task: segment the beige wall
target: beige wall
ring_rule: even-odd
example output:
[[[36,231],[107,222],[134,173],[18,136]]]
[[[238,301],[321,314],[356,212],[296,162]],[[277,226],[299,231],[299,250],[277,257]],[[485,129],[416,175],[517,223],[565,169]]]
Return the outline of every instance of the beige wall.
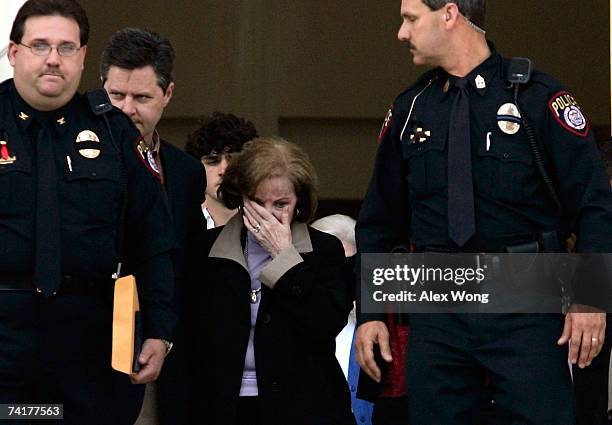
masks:
[[[13,71],[6,55],[8,48],[10,33],[15,15],[25,0],[1,0],[0,29],[0,82],[12,77]]]
[[[197,117],[218,110],[243,114],[256,122],[262,134],[278,133],[304,146],[321,174],[321,194],[323,198],[362,198],[371,171],[376,135],[387,108],[395,96],[423,71],[410,64],[409,51],[394,38],[399,22],[399,0],[163,0],[112,2],[81,0],[91,19],[92,35],[83,87],[97,85],[97,63],[103,44],[113,31],[126,26],[146,26],[170,37],[177,51],[176,73],[177,92],[161,126],[162,134],[182,147],[187,133],[195,126]],[[489,1],[488,35],[505,55],[530,56],[537,67],[551,73],[572,88],[594,124],[609,127],[610,116],[608,2],[604,0],[591,0],[587,2],[518,0],[502,2]]]

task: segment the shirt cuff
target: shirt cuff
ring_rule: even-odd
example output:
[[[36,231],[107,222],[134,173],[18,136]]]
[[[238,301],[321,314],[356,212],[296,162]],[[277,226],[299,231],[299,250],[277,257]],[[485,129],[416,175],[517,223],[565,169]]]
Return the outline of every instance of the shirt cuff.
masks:
[[[271,289],[273,289],[278,280],[290,269],[300,263],[304,261],[295,248],[292,246],[281,252],[260,271],[259,280],[264,284]]]

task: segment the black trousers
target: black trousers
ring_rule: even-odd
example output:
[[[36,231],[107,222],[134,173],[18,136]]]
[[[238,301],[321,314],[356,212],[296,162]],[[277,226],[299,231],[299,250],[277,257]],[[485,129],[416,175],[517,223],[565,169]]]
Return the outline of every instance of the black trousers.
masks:
[[[146,385],[142,384],[136,385],[131,383],[129,376],[113,370],[113,384],[114,400],[113,405],[117,414],[116,425],[133,425],[138,418],[143,406],[146,388]]]
[[[198,416],[198,398],[202,396],[202,389],[195,384],[194,371],[196,361],[201,361],[194,358],[194,342],[198,331],[187,327],[184,322],[179,325],[172,351],[165,360],[163,368],[157,381],[157,400],[159,421],[160,425],[191,425]],[[190,333],[185,330],[191,329]]]
[[[64,419],[61,424],[116,424],[113,405],[113,386],[110,362],[112,309],[109,301],[98,296],[83,296],[61,295],[47,298],[33,292],[0,291],[0,403],[51,403],[64,404]],[[19,420],[14,423],[22,425],[28,421]]]
[[[259,398],[255,396],[256,397],[239,397],[238,402],[237,416],[236,421],[236,425],[262,425],[261,415],[259,403]]]
[[[408,404],[406,396],[401,397],[379,398],[374,402],[374,404],[371,421],[373,425],[409,425],[408,414]]]
[[[411,329],[406,366],[410,423],[422,425],[478,425],[483,400],[491,395],[495,401],[496,423],[518,425],[574,425],[575,411],[573,391],[567,359],[567,346],[559,347],[556,343],[563,329],[563,315],[433,314],[415,314],[410,316]],[[490,377],[489,394],[485,388],[486,376]]]

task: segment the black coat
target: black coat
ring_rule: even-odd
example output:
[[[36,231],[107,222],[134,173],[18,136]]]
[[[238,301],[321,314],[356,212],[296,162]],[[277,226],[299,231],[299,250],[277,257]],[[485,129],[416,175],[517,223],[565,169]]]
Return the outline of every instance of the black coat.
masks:
[[[188,364],[192,361],[193,351],[191,346],[192,320],[186,317],[185,300],[193,295],[193,287],[202,271],[187,266],[188,253],[195,249],[196,237],[200,229],[205,229],[206,225],[201,208],[204,196],[206,183],[204,167],[199,161],[167,142],[161,139],[160,153],[168,208],[171,218],[164,225],[171,223],[176,236],[177,248],[172,253],[172,265],[175,276],[173,288],[175,296],[175,307],[179,320],[174,333],[169,339],[175,343],[172,352],[166,359],[157,382],[157,399],[159,419],[160,424],[187,424],[191,422],[193,399],[193,384]],[[117,410],[121,412],[121,423],[130,424],[135,422],[142,408],[145,390],[144,385],[138,386],[131,384],[125,375],[116,375]]]
[[[192,284],[193,278],[186,276],[186,269],[187,253],[191,250],[196,248],[196,237],[200,229],[206,229],[206,223],[202,212],[201,205],[204,201],[206,182],[205,172],[202,163],[166,141],[161,140],[160,154],[164,178],[164,185],[167,195],[177,241],[179,246],[173,258],[174,271],[176,278],[176,298],[182,312],[185,296],[189,296],[188,292],[184,286]]]
[[[165,188],[179,249],[173,252],[173,263],[175,275],[175,296],[179,318],[179,322],[173,340],[175,344],[171,354],[167,357],[158,380],[157,393],[158,409],[160,424],[187,424],[192,422],[194,400],[195,395],[190,366],[193,360],[193,319],[186,314],[185,301],[193,296],[195,283],[203,281],[203,270],[196,267],[190,267],[187,263],[191,257],[189,253],[197,251],[197,235],[207,227],[201,208],[204,197],[206,183],[205,172],[202,163],[166,141],[161,140],[160,152]]]
[[[342,279],[343,250],[339,241],[334,237],[310,228],[301,223],[293,223],[292,228],[294,250],[283,251],[261,271],[262,291],[255,332],[255,357],[259,398],[263,423],[284,425],[353,424],[348,387],[335,355],[335,337],[346,323],[352,304],[351,287]],[[200,384],[210,391],[206,399],[209,404],[200,412],[210,414],[211,424],[234,424],[237,404],[250,330],[250,306],[249,301],[250,279],[243,252],[244,232],[241,215],[236,215],[226,226],[206,232],[202,260],[206,259],[207,280],[200,287],[202,293],[198,298],[202,304],[200,309],[199,362],[196,366]]]

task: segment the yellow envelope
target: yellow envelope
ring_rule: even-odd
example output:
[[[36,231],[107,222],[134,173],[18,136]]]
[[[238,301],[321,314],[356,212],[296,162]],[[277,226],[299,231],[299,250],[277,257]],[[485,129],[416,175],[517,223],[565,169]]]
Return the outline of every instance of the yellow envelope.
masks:
[[[113,316],[112,347],[112,355],[111,364],[113,369],[128,374],[138,373],[139,365],[137,360],[142,343],[142,327],[138,295],[136,281],[133,275],[118,278],[115,282]]]

